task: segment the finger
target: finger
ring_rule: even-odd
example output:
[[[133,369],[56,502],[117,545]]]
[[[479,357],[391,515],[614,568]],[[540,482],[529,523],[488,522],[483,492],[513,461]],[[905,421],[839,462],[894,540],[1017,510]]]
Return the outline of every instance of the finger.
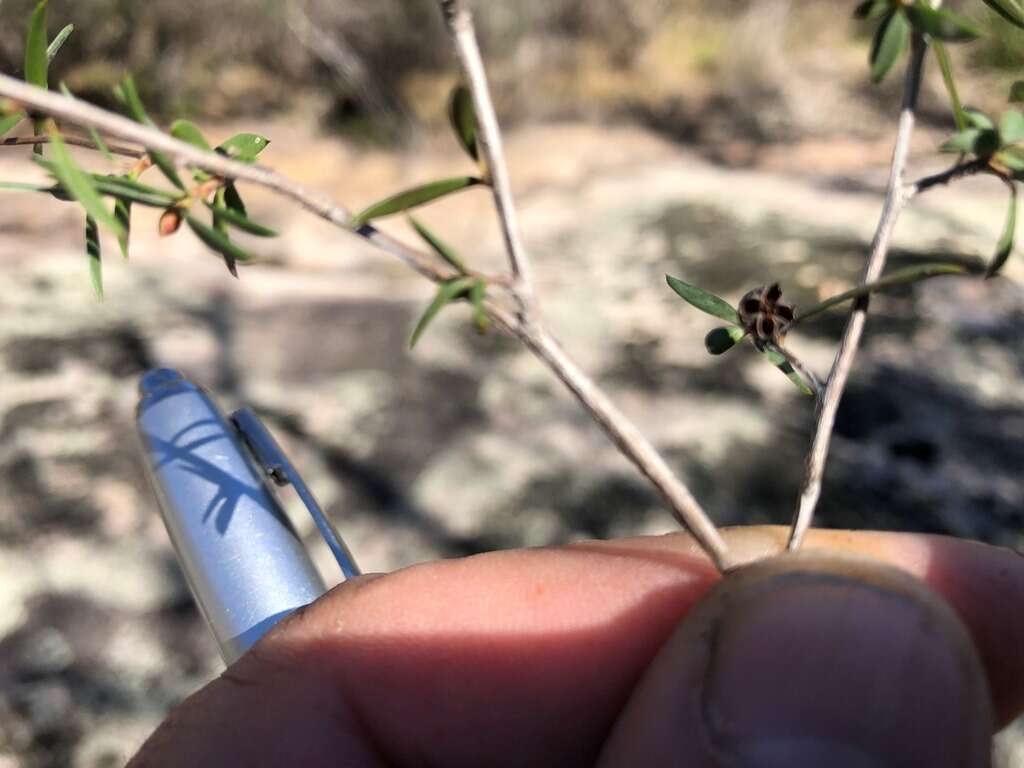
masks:
[[[961,621],[937,594],[903,571],[868,560],[806,552],[763,561],[731,574],[685,619],[646,672],[611,735],[599,765],[603,768],[630,766],[709,768],[724,765],[851,767],[886,765],[895,768],[978,768],[989,764],[991,717],[989,694],[975,647]]]
[[[334,725],[341,734],[362,733],[370,752],[395,765],[433,763],[452,765],[592,764],[604,739],[644,669],[677,624],[717,580],[717,575],[687,536],[582,543],[569,548],[503,552],[418,566],[367,582],[346,583],[271,634],[221,680],[216,692],[182,709],[216,711],[229,697],[237,719],[249,724],[244,745],[257,750],[262,738],[301,733],[299,724],[316,718],[297,703],[283,712],[264,702],[262,708],[246,703],[260,697],[231,695],[234,677],[256,681],[260,690],[273,691],[311,687],[310,701],[321,702],[316,689],[332,691],[334,706],[318,708],[339,719]],[[978,602],[962,613],[991,675],[1006,675],[1005,683],[992,689],[1004,714],[1020,707],[1024,670],[1008,650],[1024,641],[1024,620],[999,609],[992,598],[982,599],[985,588],[997,588],[1004,602],[1024,598],[1024,569],[1017,557],[996,549],[935,538],[892,534],[813,534],[808,544],[859,552],[897,564],[951,595],[979,595]],[[727,531],[730,546],[750,557],[778,550],[785,534],[779,528]],[[209,742],[209,748],[238,736],[235,730],[204,726],[203,714],[187,715],[191,743]]]

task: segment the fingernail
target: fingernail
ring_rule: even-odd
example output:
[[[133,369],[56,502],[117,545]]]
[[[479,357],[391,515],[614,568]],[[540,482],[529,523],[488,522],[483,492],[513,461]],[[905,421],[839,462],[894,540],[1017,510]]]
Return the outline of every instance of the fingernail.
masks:
[[[913,578],[888,568],[853,574],[831,562],[794,558],[784,563],[751,567],[749,573],[727,577],[703,609],[691,615],[661,653],[642,684],[656,689],[653,696],[638,692],[643,717],[675,718],[674,726],[649,731],[643,739],[677,738],[676,755],[658,765],[720,765],[762,768],[820,766],[833,768],[982,766],[988,764],[991,718],[989,696],[980,663],[965,629],[949,607]]]

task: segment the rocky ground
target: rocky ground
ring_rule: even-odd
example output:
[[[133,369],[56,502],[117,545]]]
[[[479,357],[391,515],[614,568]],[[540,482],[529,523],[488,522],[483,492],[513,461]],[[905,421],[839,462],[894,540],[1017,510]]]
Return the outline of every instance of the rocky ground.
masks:
[[[426,559],[497,548],[671,530],[673,522],[658,500],[544,368],[505,337],[475,334],[462,307],[445,312],[411,354],[405,341],[431,290],[396,261],[253,189],[249,207],[283,236],[253,245],[263,258],[236,281],[187,233],[158,241],[154,216],[139,212],[129,264],[107,247],[105,302],[96,302],[89,285],[77,210],[48,198],[0,194],[0,766],[118,766],[174,703],[217,673],[220,663],[178,571],[137,455],[133,419],[138,376],[153,365],[178,367],[219,395],[226,408],[246,402],[262,413],[338,524],[365,571],[384,571]],[[508,142],[523,220],[547,320],[568,349],[657,444],[721,524],[788,521],[813,420],[812,404],[748,347],[709,358],[701,341],[714,322],[679,301],[663,283],[669,272],[736,300],[748,288],[778,279],[791,299],[806,306],[855,282],[879,211],[888,142],[800,147],[769,155],[762,167],[725,165],[636,129],[571,125],[525,128]],[[875,301],[865,348],[840,414],[820,515],[823,525],[938,531],[1022,548],[1024,437],[1024,295],[1019,256],[1002,280],[984,282],[942,278]],[[267,162],[358,207],[406,184],[466,170],[449,141],[426,141],[404,154],[359,150],[282,123],[270,125]],[[978,178],[917,200],[897,230],[894,266],[935,258],[974,258],[991,254],[1004,216],[1004,189]],[[500,243],[485,193],[473,190],[424,212],[426,219],[480,269],[500,268]],[[815,371],[826,372],[844,317],[838,312],[799,330],[789,344]],[[1024,752],[1011,732],[998,743],[1000,766],[1024,765]],[[935,136],[924,134],[915,147],[915,170],[933,170]],[[0,178],[32,178],[26,158],[0,156]],[[715,158],[750,157],[750,151],[714,152]]]

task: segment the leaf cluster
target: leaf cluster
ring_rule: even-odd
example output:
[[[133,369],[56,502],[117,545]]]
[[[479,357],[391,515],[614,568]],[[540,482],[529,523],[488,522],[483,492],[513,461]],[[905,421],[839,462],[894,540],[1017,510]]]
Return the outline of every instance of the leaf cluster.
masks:
[[[49,157],[44,157],[43,143],[36,144],[35,161],[49,173],[54,183],[48,186],[0,182],[0,188],[47,193],[58,199],[80,203],[85,213],[85,246],[93,287],[102,298],[102,259],[99,232],[100,225],[116,236],[123,256],[128,257],[132,205],[162,208],[164,212],[160,219],[160,235],[174,234],[183,221],[208,248],[221,255],[229,271],[237,277],[236,263],[250,261],[253,257],[230,237],[231,229],[262,237],[276,236],[273,230],[249,218],[242,198],[231,180],[214,177],[198,168],[190,169],[194,184],[185,183],[171,158],[153,150],[127,171],[113,174],[88,173],[77,164],[54,121],[32,116],[37,138],[48,140]],[[29,21],[25,50],[25,80],[36,87],[49,88],[49,65],[74,29],[69,24],[51,41],[47,41],[46,24],[47,0],[40,0]],[[240,133],[212,148],[196,125],[180,119],[171,126],[171,134],[204,150],[213,150],[241,162],[253,163],[270,142],[265,137],[250,133]],[[115,89],[114,94],[128,115],[142,124],[153,125],[130,74]],[[29,115],[21,109],[0,112],[0,136],[8,132]],[[142,183],[139,178],[154,165],[171,185],[171,190]],[[90,128],[90,140],[110,162],[117,162],[99,133]],[[194,212],[201,206],[210,211],[209,223]],[[66,98],[75,98],[62,82],[60,88]]]

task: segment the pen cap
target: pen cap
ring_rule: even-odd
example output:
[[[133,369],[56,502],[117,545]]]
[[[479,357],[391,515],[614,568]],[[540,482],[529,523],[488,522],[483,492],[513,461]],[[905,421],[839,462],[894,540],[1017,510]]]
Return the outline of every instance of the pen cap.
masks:
[[[194,597],[219,644],[224,661],[229,665],[278,621],[297,608],[310,603],[325,592],[325,585],[296,533],[235,428],[202,389],[171,369],[157,369],[146,374],[141,381],[137,420],[144,456],[166,527]]]

